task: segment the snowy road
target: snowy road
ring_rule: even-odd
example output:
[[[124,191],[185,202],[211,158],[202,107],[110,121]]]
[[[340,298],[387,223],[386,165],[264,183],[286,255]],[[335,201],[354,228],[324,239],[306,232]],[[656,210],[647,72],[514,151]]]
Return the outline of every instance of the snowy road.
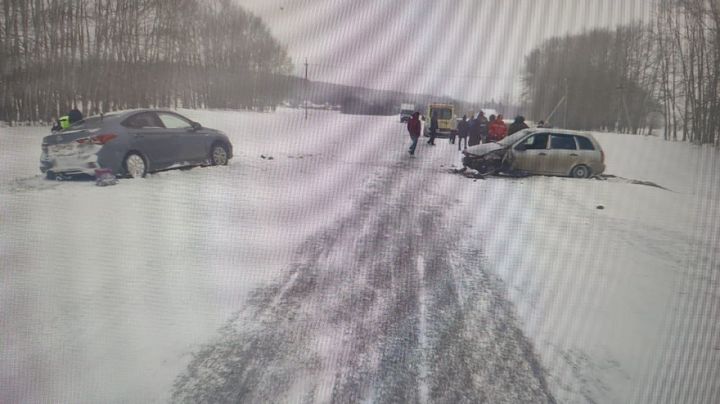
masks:
[[[396,117],[366,117],[314,111],[306,122],[301,111],[281,110],[276,114],[185,110],[190,118],[229,133],[237,153],[230,166],[166,172],[104,188],[85,182],[49,183],[38,176],[37,161],[42,128],[0,128],[0,308],[0,387],[0,402],[164,402],[171,401],[409,402],[716,402],[720,391],[720,271],[720,183],[715,175],[720,164],[717,151],[647,138],[605,134],[597,135],[607,154],[609,174],[659,183],[672,191],[614,181],[587,181],[541,177],[477,181],[447,173],[448,166],[459,162],[457,150],[442,140],[435,148],[421,144],[416,159],[406,155],[409,138]]]
[[[530,344],[518,328],[511,308],[495,278],[482,267],[480,252],[459,250],[460,239],[466,235],[459,232],[440,181],[447,175],[425,163],[404,157],[402,162],[376,170],[375,177],[355,199],[350,213],[303,243],[301,251],[283,283],[259,291],[244,312],[223,330],[221,339],[199,352],[176,387],[174,400],[186,402],[449,402],[553,402],[542,370]]]

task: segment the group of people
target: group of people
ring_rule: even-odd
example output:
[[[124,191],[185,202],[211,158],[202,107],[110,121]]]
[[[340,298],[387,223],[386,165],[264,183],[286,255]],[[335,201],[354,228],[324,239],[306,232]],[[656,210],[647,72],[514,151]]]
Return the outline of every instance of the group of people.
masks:
[[[517,116],[512,124],[508,127],[503,120],[503,114],[491,115],[487,118],[482,110],[477,115],[468,119],[467,115],[463,115],[462,119],[458,123],[456,132],[451,133],[449,140],[450,144],[455,144],[457,139],[458,150],[461,150],[463,143],[465,148],[483,143],[496,142],[520,130],[528,128],[524,116]],[[410,155],[414,155],[417,144],[421,131],[420,112],[415,112],[408,121],[407,126],[412,142],[409,151]],[[431,118],[429,130],[430,138],[427,143],[434,146],[438,127],[437,114],[434,112]]]

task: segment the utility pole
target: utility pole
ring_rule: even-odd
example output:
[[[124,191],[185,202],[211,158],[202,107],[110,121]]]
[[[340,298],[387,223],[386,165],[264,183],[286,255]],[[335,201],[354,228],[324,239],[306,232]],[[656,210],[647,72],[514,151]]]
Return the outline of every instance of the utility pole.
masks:
[[[305,65],[304,63],[305,69],[305,84],[304,99],[305,115],[305,119],[306,121],[308,117],[307,98],[308,76],[308,65],[307,58],[305,58]]]
[[[567,76],[564,80],[564,84],[565,90],[564,100],[565,104],[564,105],[564,121],[563,128],[567,129],[568,128],[567,124],[568,110],[568,81]]]

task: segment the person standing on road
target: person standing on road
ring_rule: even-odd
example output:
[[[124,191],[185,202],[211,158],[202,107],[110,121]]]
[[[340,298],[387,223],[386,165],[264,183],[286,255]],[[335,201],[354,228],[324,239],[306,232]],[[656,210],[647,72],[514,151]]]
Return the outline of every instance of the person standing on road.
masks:
[[[418,140],[420,136],[421,132],[421,123],[419,117],[419,112],[414,112],[411,117],[408,121],[407,125],[407,129],[411,138],[412,143],[409,149],[409,154],[414,155]]]
[[[510,126],[508,130],[508,136],[513,134],[523,129],[527,129],[528,127],[523,116],[517,116],[514,120],[514,121]]]
[[[488,132],[486,137],[485,138],[485,143],[491,142],[493,141],[490,136],[490,125],[495,121],[496,117],[496,115],[492,114],[489,116],[488,123]]]
[[[432,114],[429,130],[430,134],[430,138],[428,142],[427,143],[431,145],[435,145],[435,139],[437,134],[438,124],[437,115],[437,111],[433,111]]]
[[[486,118],[483,111],[481,110],[478,115],[477,119],[481,138],[481,143],[487,143],[488,139],[488,129],[489,123],[488,118]]]
[[[489,140],[492,142],[496,142],[503,139],[506,135],[507,131],[507,127],[503,121],[503,115],[499,114],[489,125]]]
[[[480,144],[482,141],[482,125],[481,116],[482,112],[476,117],[470,120],[468,142],[468,146],[474,146]]]
[[[62,116],[55,122],[53,127],[52,127],[51,131],[58,131],[69,128],[73,124],[83,119],[82,113],[75,107],[66,115]]]
[[[458,137],[458,150],[461,150],[461,145],[464,139],[465,143],[464,149],[467,149],[467,139],[469,128],[469,124],[467,121],[467,116],[463,114],[462,120],[458,123],[457,127]]]

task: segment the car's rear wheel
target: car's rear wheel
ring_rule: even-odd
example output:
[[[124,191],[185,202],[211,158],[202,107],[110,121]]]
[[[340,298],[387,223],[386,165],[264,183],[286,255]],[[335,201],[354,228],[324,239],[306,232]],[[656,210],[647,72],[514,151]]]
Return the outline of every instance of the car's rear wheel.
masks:
[[[220,143],[214,143],[211,149],[210,158],[212,165],[228,165],[228,149],[224,144]]]
[[[590,168],[584,165],[578,165],[573,168],[571,172],[571,176],[575,178],[588,178],[591,176],[591,172]]]
[[[147,172],[147,165],[146,161],[143,156],[136,152],[131,152],[125,157],[124,161],[124,165],[127,175],[132,178],[142,178],[146,176]]]

